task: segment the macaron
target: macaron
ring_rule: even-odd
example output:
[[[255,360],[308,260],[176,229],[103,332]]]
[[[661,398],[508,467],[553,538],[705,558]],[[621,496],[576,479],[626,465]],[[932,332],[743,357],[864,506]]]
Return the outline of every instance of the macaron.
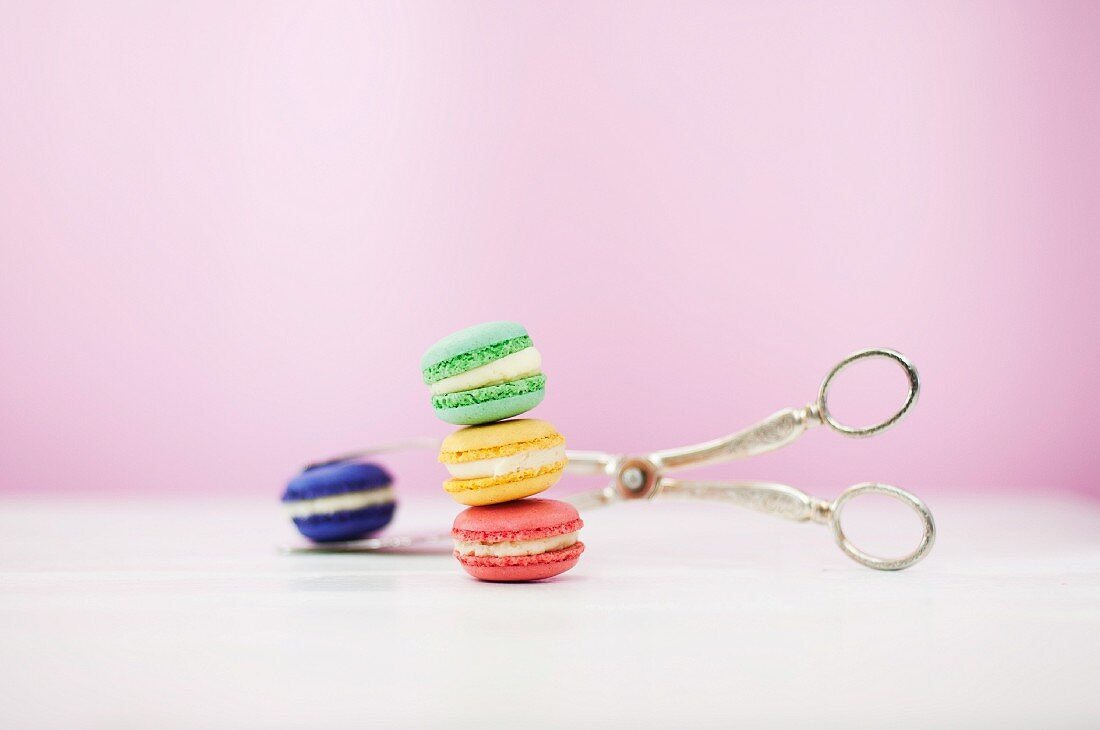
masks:
[[[476,325],[445,337],[430,348],[421,359],[422,375],[431,392],[431,402],[436,415],[445,422],[458,425],[468,425],[488,423],[519,415],[533,408],[542,401],[545,391],[545,377],[541,371],[541,357],[524,327],[514,322],[500,321]]]
[[[584,544],[578,540],[578,531],[584,526],[575,507],[564,502],[542,499],[525,499],[496,505],[471,507],[460,513],[453,522],[454,556],[468,573],[479,580],[505,582],[540,580],[558,575],[572,568],[584,550]]]
[[[535,419],[518,419],[460,429],[442,441],[439,458],[452,476],[442,486],[458,503],[474,506],[495,504],[519,499],[544,491],[558,481],[567,462],[564,437],[548,422]]]
[[[314,542],[348,541],[364,538],[386,526],[393,518],[395,507],[391,476],[380,466],[368,463],[342,462],[309,468],[290,481],[282,498],[284,508],[301,534]]]

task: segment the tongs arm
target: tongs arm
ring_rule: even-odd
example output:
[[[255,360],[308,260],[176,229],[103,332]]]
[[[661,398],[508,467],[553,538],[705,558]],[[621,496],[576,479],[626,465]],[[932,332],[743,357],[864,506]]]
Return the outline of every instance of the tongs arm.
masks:
[[[589,490],[573,494],[563,499],[580,511],[584,511],[607,506],[623,501],[617,492],[613,483],[599,489]]]
[[[812,521],[824,523],[829,521],[830,506],[827,502],[813,497],[795,488],[779,484],[754,481],[723,482],[715,481],[692,481],[661,478],[656,496],[660,498],[681,498],[723,502],[796,521]]]
[[[691,466],[700,466],[753,456],[780,448],[794,441],[807,429],[821,422],[820,412],[814,403],[803,408],[782,410],[743,430],[722,438],[695,445],[652,452],[648,457],[658,468],[673,469]]]
[[[581,475],[607,475],[614,474],[616,465],[621,457],[597,451],[589,451],[567,450],[568,461],[565,468],[569,473]]]
[[[703,465],[748,457],[780,448],[792,442],[810,427],[823,423],[844,436],[863,438],[885,431],[901,420],[916,402],[919,391],[919,379],[916,369],[908,359],[897,351],[885,348],[872,348],[853,353],[836,365],[826,376],[820,385],[817,398],[805,407],[785,409],[744,430],[723,438],[696,445],[654,452],[647,458],[660,469]],[[908,381],[908,393],[902,406],[889,417],[878,423],[865,426],[851,426],[838,421],[832,414],[829,407],[829,391],[836,376],[854,363],[866,359],[885,359],[895,362],[903,371]]]
[[[875,483],[861,483],[848,488],[830,503],[785,485],[762,482],[738,482],[694,481],[660,478],[655,497],[682,497],[725,502],[798,521],[810,521],[829,526],[840,549],[851,559],[863,565],[877,570],[896,571],[912,566],[921,560],[933,546],[936,529],[931,512],[919,498],[897,487]],[[841,526],[841,513],[848,501],[865,494],[880,494],[896,499],[911,508],[921,520],[923,533],[920,543],[912,552],[899,558],[878,557],[861,550],[848,539]]]

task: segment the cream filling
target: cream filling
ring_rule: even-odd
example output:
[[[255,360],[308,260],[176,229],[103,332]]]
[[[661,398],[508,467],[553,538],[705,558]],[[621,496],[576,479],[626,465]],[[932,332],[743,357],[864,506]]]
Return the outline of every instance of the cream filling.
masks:
[[[341,511],[350,511],[387,503],[394,501],[392,486],[360,492],[354,492],[323,497],[310,500],[304,500],[284,503],[284,507],[288,515],[292,518],[302,518],[320,514],[329,514]]]
[[[529,347],[465,372],[438,381],[429,385],[432,394],[437,395],[463,391],[503,383],[528,377],[539,374],[541,366],[541,355],[535,347]]]
[[[444,464],[453,478],[460,479],[470,479],[501,476],[524,470],[535,469],[567,460],[564,443],[547,449],[521,452],[507,456],[462,463],[450,463]]]
[[[455,549],[460,555],[470,555],[482,557],[499,557],[535,555],[569,547],[577,543],[578,533],[574,532],[546,538],[524,541],[515,541],[491,543],[454,541]]]

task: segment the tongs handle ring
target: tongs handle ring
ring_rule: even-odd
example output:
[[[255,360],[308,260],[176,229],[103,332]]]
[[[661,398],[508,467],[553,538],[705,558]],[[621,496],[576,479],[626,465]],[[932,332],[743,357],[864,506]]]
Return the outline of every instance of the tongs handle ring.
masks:
[[[872,348],[856,352],[846,357],[830,371],[821,384],[815,406],[821,420],[832,429],[844,435],[859,438],[871,436],[888,429],[901,420],[917,402],[920,385],[917,370],[909,359],[895,350],[884,348]],[[841,423],[832,414],[828,405],[829,391],[834,379],[838,374],[857,361],[871,358],[883,358],[891,360],[898,364],[904,372],[908,381],[908,392],[904,404],[888,418],[878,423],[867,426],[855,427]]]
[[[935,540],[936,528],[931,512],[922,500],[904,490],[890,485],[869,482],[855,485],[842,492],[828,507],[828,522],[838,546],[851,559],[863,565],[877,570],[894,571],[905,569],[921,561],[931,549]],[[881,494],[895,499],[908,506],[916,512],[922,523],[922,538],[916,549],[901,558],[881,558],[865,552],[853,544],[844,533],[841,523],[841,516],[844,506],[853,499],[866,494]]]

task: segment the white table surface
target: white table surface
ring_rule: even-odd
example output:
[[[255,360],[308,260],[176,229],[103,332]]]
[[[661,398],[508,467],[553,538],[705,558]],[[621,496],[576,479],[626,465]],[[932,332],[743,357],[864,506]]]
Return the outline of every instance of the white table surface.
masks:
[[[585,513],[587,550],[576,569],[553,582],[513,585],[481,584],[465,576],[448,555],[282,555],[273,547],[295,536],[272,503],[235,501],[0,501],[0,727],[452,727],[798,727],[1100,727],[1100,504],[1053,494],[1045,498],[933,498],[940,536],[928,559],[908,571],[880,574],[842,557],[825,529],[725,507],[672,503],[634,504]],[[400,525],[447,524],[456,509],[443,499],[404,506]]]

